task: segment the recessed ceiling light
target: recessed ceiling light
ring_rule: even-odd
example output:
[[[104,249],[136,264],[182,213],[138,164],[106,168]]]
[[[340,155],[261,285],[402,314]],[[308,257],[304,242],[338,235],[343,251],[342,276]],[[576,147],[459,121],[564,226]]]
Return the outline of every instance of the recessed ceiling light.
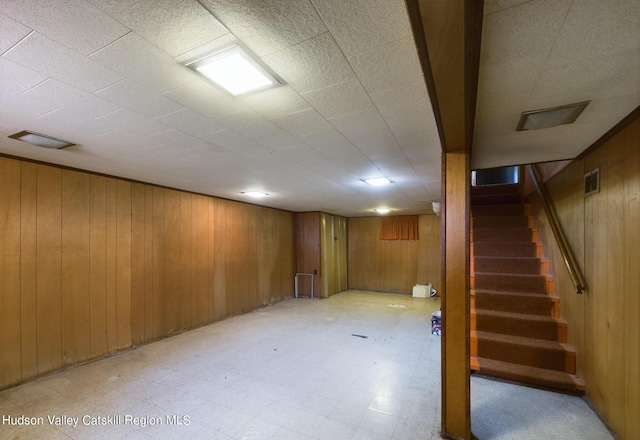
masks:
[[[376,208],[375,211],[381,214],[385,214],[390,212],[390,209],[386,208]]]
[[[585,101],[577,103],[549,108],[523,112],[517,126],[516,131],[521,131],[539,129],[550,128],[574,122],[591,101]]]
[[[381,177],[383,178],[378,178],[364,179],[363,181],[368,184],[374,186],[381,186],[386,185],[390,183],[393,183],[390,179],[386,177]]]
[[[31,132],[23,131],[9,136],[9,138],[20,140],[31,144],[37,146],[45,148],[54,149],[59,149],[75,145],[73,143],[48,136]]]
[[[262,90],[280,84],[278,80],[260,65],[239,46],[234,45],[187,64],[186,65],[234,96],[244,95]]]
[[[256,198],[260,198],[267,197],[269,194],[263,192],[255,191],[249,191],[241,193],[250,197]]]

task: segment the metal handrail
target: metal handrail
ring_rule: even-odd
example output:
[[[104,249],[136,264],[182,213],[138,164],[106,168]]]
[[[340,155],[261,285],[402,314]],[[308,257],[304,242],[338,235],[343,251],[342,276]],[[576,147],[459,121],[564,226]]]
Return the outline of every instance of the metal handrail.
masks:
[[[559,247],[561,254],[577,293],[582,293],[586,286],[586,281],[569,243],[555,211],[551,198],[540,176],[539,169],[533,164],[528,166],[536,190],[541,199],[545,211],[554,235]]]

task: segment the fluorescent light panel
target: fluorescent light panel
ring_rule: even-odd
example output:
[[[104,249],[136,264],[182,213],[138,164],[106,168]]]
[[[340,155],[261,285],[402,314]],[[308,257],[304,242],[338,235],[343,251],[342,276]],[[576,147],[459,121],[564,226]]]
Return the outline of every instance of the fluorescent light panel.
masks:
[[[250,197],[256,198],[260,198],[267,197],[269,194],[257,191],[249,191],[241,193]]]
[[[555,107],[523,112],[517,127],[515,131],[520,131],[550,128],[561,125],[573,123],[591,101],[586,101]]]
[[[376,208],[375,211],[381,214],[385,214],[390,212],[391,211],[387,208]]]
[[[388,178],[386,177],[381,177],[383,178],[378,178],[364,179],[364,182],[372,186],[381,186],[386,185],[393,182]]]
[[[279,82],[244,51],[241,47],[235,45],[193,62],[186,65],[191,68],[223,89],[234,96],[246,95],[246,94],[259,91],[279,84]]]
[[[67,147],[74,145],[73,143],[48,136],[31,132],[23,131],[9,136],[9,138],[20,140],[31,144],[37,146],[45,148],[54,149],[59,149]]]

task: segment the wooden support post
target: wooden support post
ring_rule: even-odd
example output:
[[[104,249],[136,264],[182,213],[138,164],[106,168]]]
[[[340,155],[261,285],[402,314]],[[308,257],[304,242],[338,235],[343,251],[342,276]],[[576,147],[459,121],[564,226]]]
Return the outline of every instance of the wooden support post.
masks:
[[[442,349],[442,435],[446,437],[469,440],[471,436],[470,411],[469,321],[470,314],[469,295],[469,192],[469,154],[464,151],[443,153],[443,200],[442,223],[444,244],[443,249],[443,280],[444,292],[441,303],[443,320]]]

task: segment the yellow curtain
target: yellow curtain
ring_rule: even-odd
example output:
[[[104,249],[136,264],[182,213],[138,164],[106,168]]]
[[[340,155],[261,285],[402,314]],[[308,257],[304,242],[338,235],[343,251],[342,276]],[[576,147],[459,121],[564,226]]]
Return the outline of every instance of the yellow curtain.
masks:
[[[381,219],[380,240],[415,240],[419,239],[419,216],[415,215],[409,216],[396,216],[382,217]]]

